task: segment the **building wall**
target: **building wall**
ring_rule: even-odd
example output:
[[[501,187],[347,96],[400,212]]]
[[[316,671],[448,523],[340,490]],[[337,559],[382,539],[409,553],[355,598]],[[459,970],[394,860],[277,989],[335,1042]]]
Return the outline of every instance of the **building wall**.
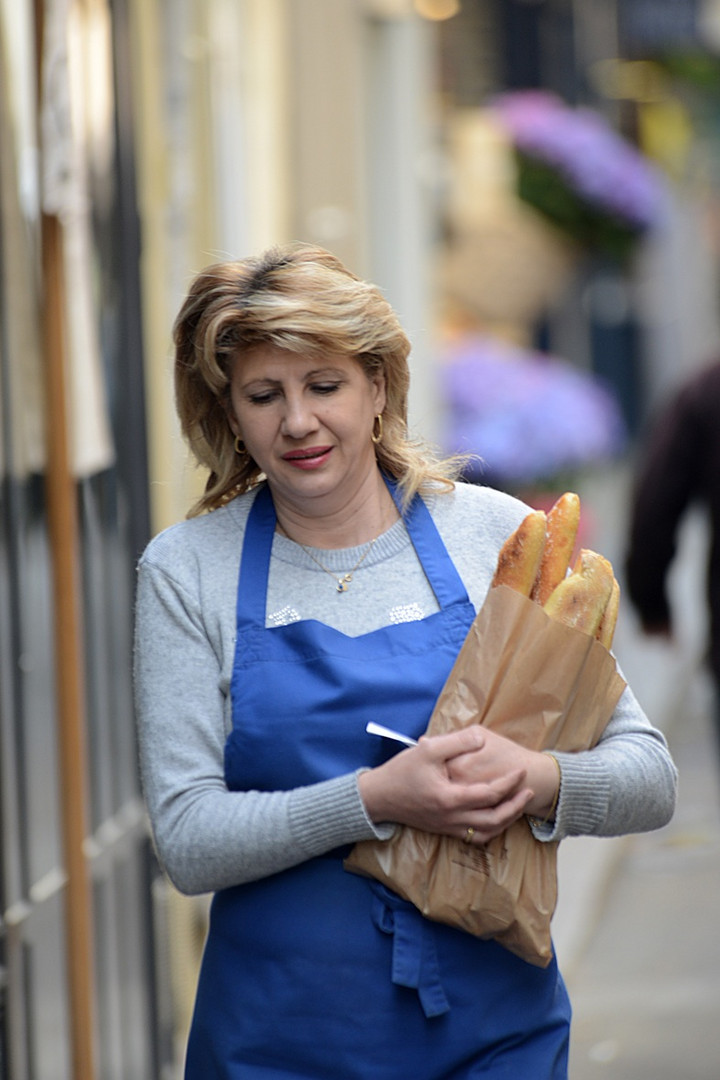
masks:
[[[0,444],[0,989],[0,1075],[19,1080],[52,1080],[160,1076],[163,1055],[154,954],[152,879],[157,870],[149,848],[137,773],[130,677],[134,562],[148,535],[142,360],[135,331],[140,324],[132,140],[124,108],[128,84],[122,77],[128,55],[124,3],[87,0],[68,7],[4,1],[0,6]]]

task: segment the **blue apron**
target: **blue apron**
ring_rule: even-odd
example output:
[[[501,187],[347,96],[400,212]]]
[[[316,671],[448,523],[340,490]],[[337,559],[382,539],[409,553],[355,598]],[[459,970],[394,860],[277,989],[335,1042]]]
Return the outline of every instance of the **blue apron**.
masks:
[[[342,860],[350,848],[341,848],[259,881],[223,890],[214,895],[187,1055],[186,1080],[290,1080],[468,1080],[472,1078],[566,1080],[570,1008],[554,959],[545,970],[526,963],[499,945],[431,921],[384,886],[343,870]],[[423,620],[393,625],[353,638],[311,619],[266,629],[265,614],[268,574],[276,517],[269,489],[261,488],[251,508],[242,554],[237,603],[237,643],[231,687],[233,726],[225,750],[226,781],[231,790],[283,791],[381,764],[398,748],[364,731],[368,719],[380,722],[419,738],[475,615],[466,592],[423,501],[416,497],[404,522],[441,609]]]

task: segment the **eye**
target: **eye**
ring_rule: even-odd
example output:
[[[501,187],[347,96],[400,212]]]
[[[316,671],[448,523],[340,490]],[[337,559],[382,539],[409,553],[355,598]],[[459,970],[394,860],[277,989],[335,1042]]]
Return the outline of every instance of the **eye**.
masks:
[[[277,396],[277,391],[273,390],[267,390],[249,394],[248,397],[249,404],[258,405],[263,405],[271,403]]]
[[[338,390],[340,385],[339,382],[324,382],[322,383],[317,383],[312,385],[313,392],[322,396],[331,394]]]

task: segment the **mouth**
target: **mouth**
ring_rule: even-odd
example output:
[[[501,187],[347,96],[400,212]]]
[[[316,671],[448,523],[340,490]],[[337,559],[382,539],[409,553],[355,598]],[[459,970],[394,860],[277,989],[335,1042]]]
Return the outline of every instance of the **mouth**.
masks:
[[[316,467],[324,463],[329,457],[332,450],[331,446],[326,445],[324,446],[316,446],[303,448],[291,451],[283,455],[283,460],[294,467],[308,469]]]

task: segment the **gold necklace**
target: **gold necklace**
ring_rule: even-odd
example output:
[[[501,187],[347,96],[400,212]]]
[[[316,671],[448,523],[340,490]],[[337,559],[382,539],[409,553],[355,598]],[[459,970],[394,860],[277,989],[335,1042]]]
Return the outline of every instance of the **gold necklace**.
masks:
[[[348,591],[349,586],[353,579],[353,574],[357,571],[369,554],[379,537],[375,537],[369,543],[359,559],[352,569],[339,577],[319,560],[307,546],[295,541],[316,564],[336,582],[336,591],[339,593],[344,593]],[[279,530],[289,539],[292,539],[283,527],[278,523]]]

